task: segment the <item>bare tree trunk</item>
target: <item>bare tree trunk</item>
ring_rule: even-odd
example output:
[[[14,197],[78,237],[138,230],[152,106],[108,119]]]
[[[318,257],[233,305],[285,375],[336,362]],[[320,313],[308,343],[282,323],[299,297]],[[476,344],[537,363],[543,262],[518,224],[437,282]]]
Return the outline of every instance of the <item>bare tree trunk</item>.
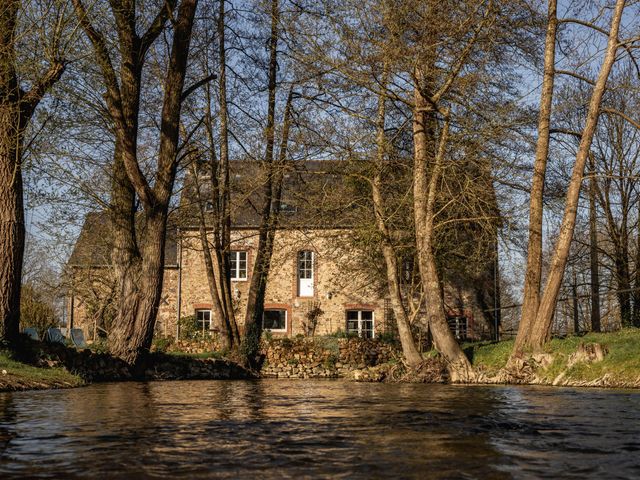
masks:
[[[543,200],[547,163],[549,151],[550,125],[555,75],[555,50],[558,21],[557,16],[557,0],[550,0],[548,4],[547,25],[544,56],[544,68],[538,125],[538,135],[530,200],[529,235],[527,261],[524,284],[523,303],[518,331],[514,347],[514,355],[520,354],[529,337],[539,306],[542,269],[542,240]]]
[[[548,279],[541,300],[535,322],[532,326],[529,338],[523,344],[534,349],[539,349],[548,341],[554,310],[564,274],[575,226],[579,196],[585,168],[599,115],[600,107],[608,78],[614,63],[619,46],[618,39],[619,28],[626,0],[618,0],[614,10],[605,57],[593,90],[586,119],[566,197],[566,204],[560,231],[552,259]]]
[[[22,160],[24,135],[35,109],[48,90],[59,80],[64,70],[63,61],[55,61],[40,78],[33,82],[31,90],[25,91],[20,88],[16,70],[16,21],[21,2],[17,0],[7,0],[0,8],[0,193],[0,264],[0,311],[1,333],[4,339],[12,342],[17,338],[19,331],[20,309],[20,300],[25,234],[22,169]]]
[[[633,312],[633,316],[632,323],[634,327],[640,327],[640,224],[637,228],[639,229],[638,233],[636,235],[636,248],[635,269],[634,282],[633,305],[634,303]],[[640,206],[640,202],[638,205]]]
[[[591,175],[589,193],[589,220],[590,242],[590,263],[591,307],[591,328],[593,332],[601,332],[600,291],[598,252],[597,227],[596,218],[596,186],[595,167],[593,155],[589,154]]]
[[[207,227],[205,215],[204,203],[200,193],[200,187],[197,169],[194,165],[192,170],[196,189],[199,224],[199,233],[200,241],[203,252],[204,260],[210,295],[212,299],[213,311],[213,318],[216,324],[220,337],[220,345],[222,349],[226,350],[230,349],[233,344],[233,336],[221,298],[221,292],[220,283],[225,281],[220,276],[219,264],[214,265],[214,263],[207,231]],[[218,228],[214,226],[213,237],[214,235],[214,249],[216,249],[216,240],[220,234]],[[214,219],[214,225],[218,220],[217,215]],[[213,199],[217,202],[219,198]],[[214,213],[216,208],[214,205]]]
[[[268,105],[267,122],[265,130],[266,146],[263,164],[263,171],[265,175],[263,190],[263,203],[261,211],[261,221],[258,234],[258,245],[251,279],[247,296],[247,308],[245,316],[243,347],[243,354],[250,366],[254,366],[262,332],[262,320],[264,309],[264,297],[266,289],[266,283],[269,273],[279,204],[280,200],[282,177],[276,178],[274,164],[275,130],[276,94],[277,86],[277,64],[278,25],[280,13],[278,0],[271,0],[271,32],[269,42],[270,59],[269,64]],[[290,115],[292,92],[290,91],[285,111]],[[288,118],[284,123],[288,131]],[[281,157],[287,153],[281,150]]]
[[[259,343],[262,332],[262,319],[264,311],[264,303],[267,281],[269,275],[280,211],[284,172],[288,147],[288,141],[292,114],[293,84],[288,93],[283,122],[283,128],[278,161],[274,166],[273,159],[273,146],[271,150],[271,162],[266,162],[267,174],[268,179],[265,185],[265,196],[259,233],[259,238],[257,251],[247,299],[247,308],[245,324],[244,353],[250,365],[255,366],[253,363],[259,348]],[[267,145],[267,158],[269,158],[269,149]]]
[[[419,269],[421,277],[430,329],[436,349],[442,354],[448,366],[452,382],[469,381],[474,377],[471,364],[458,344],[449,328],[446,317],[434,252],[434,224],[436,195],[442,169],[448,133],[448,117],[444,122],[437,151],[434,147],[435,129],[435,114],[416,85],[414,92],[415,103],[413,117],[414,163],[413,175],[414,179],[414,207],[416,242]],[[434,160],[429,173],[429,156]],[[418,71],[417,82],[423,78]]]
[[[166,230],[166,214],[161,211],[148,218],[145,227],[145,231],[142,237],[143,244],[141,254],[132,259],[128,267],[131,269],[123,279],[118,315],[109,336],[110,349],[113,354],[133,365],[148,351],[151,345],[162,288],[164,269],[164,257]]]
[[[405,360],[410,366],[414,367],[421,364],[423,359],[418,350],[411,332],[410,324],[405,306],[402,300],[402,295],[399,278],[399,272],[396,254],[391,239],[389,230],[385,222],[385,216],[384,201],[381,189],[386,149],[385,123],[386,113],[386,102],[384,96],[380,95],[378,99],[377,133],[376,137],[377,149],[376,168],[374,177],[371,184],[373,205],[377,228],[382,237],[382,251],[385,262],[387,281],[391,303]]]
[[[216,261],[220,274],[221,295],[228,322],[231,330],[234,345],[240,345],[240,335],[234,312],[229,271],[230,269],[228,253],[230,249],[231,237],[230,192],[229,136],[228,127],[228,105],[226,71],[227,67],[226,60],[225,24],[226,20],[225,5],[225,0],[220,0],[218,20],[219,58],[220,65],[219,69],[220,129],[220,156],[221,168],[219,174],[220,194],[220,248],[216,249]]]
[[[2,335],[5,340],[12,341],[16,339],[19,331],[20,297],[25,230],[24,219],[21,165],[20,161],[22,154],[22,141],[19,123],[20,114],[15,103],[4,103],[4,98],[0,98],[0,191],[4,192],[0,196],[0,318],[2,322]]]
[[[114,154],[114,175],[112,197],[112,212],[114,235],[113,263],[119,278],[120,305],[114,326],[109,337],[111,353],[134,365],[151,344],[160,299],[164,270],[164,254],[168,209],[176,173],[180,117],[184,83],[193,24],[198,0],[183,0],[179,5],[177,19],[172,19],[177,0],[166,0],[146,32],[140,37],[136,30],[137,15],[135,3],[111,3],[117,31],[121,56],[119,79],[111,59],[105,38],[92,24],[81,0],[72,1],[82,28],[93,45],[96,60],[101,70],[107,90],[106,96],[108,111],[116,131],[116,146]],[[172,45],[165,79],[160,131],[160,144],[155,182],[152,187],[147,180],[137,159],[138,120],[142,72],[146,54],[154,41],[162,32],[171,17],[173,25]],[[139,218],[135,219],[134,202],[136,195],[144,208]]]

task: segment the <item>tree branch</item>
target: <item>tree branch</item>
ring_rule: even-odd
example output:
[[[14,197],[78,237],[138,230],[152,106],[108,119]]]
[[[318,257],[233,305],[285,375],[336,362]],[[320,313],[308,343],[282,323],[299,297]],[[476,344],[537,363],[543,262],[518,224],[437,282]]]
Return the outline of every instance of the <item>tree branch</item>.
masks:
[[[140,57],[141,59],[145,57],[146,53],[155,40],[161,33],[168,18],[172,16],[176,5],[176,0],[166,0],[146,32],[142,36],[140,44]]]
[[[50,65],[47,71],[32,87],[28,92],[25,92],[21,99],[21,107],[23,116],[25,120],[31,118],[35,109],[45,94],[61,77],[65,69],[65,63],[61,60],[59,60]]]
[[[196,90],[211,81],[217,78],[217,74],[211,74],[206,77],[200,80],[193,84],[183,91],[181,97],[181,101],[185,101],[188,96],[192,94]]]
[[[112,109],[116,109],[119,113],[119,117],[113,120],[122,120],[122,114],[120,90],[115,70],[108,51],[105,40],[102,34],[93,26],[88,17],[86,9],[81,0],[72,0],[75,12],[81,26],[91,42],[104,78],[107,90],[107,100],[108,106]]]
[[[588,78],[577,73],[565,70],[560,70],[556,69],[554,73],[559,74],[570,76],[585,82],[592,86],[596,83],[592,80]]]

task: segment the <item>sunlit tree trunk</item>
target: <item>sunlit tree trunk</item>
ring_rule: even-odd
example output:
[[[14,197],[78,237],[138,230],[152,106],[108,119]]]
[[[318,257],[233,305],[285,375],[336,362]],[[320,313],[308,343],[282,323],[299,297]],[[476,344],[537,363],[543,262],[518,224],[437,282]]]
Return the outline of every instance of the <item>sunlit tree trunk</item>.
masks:
[[[618,39],[620,24],[625,4],[625,0],[618,0],[614,9],[605,56],[596,82],[594,86],[571,178],[567,191],[565,209],[558,237],[552,258],[548,278],[542,295],[538,312],[525,345],[534,349],[540,349],[549,339],[554,310],[564,274],[575,226],[580,191],[587,159],[599,117],[600,107],[605,90],[607,81],[614,63],[619,46]]]
[[[382,250],[384,261],[391,306],[395,317],[404,358],[409,365],[414,367],[422,363],[422,358],[417,348],[411,332],[411,328],[407,312],[402,297],[396,253],[392,243],[390,233],[385,221],[385,215],[384,200],[382,192],[384,163],[386,150],[386,139],[385,132],[386,102],[384,96],[380,95],[378,99],[377,131],[376,140],[377,145],[375,173],[371,183],[374,212],[377,228],[382,238]]]
[[[591,297],[591,329],[595,332],[600,332],[601,328],[600,297],[599,263],[598,258],[598,252],[596,199],[596,188],[595,165],[593,155],[589,154],[591,175],[589,186],[589,221],[590,243],[590,275]]]
[[[16,70],[16,21],[21,2],[17,0],[7,0],[0,7],[0,251],[0,317],[2,337],[10,342],[16,339],[19,332],[20,300],[25,234],[22,169],[22,162],[25,133],[35,109],[45,94],[60,78],[64,70],[64,65],[61,60],[52,63],[45,74],[32,84],[31,90],[25,91],[20,88]]]
[[[519,326],[514,348],[514,354],[519,354],[527,342],[539,307],[542,269],[542,245],[543,201],[546,171],[549,152],[550,130],[550,123],[555,75],[555,50],[558,21],[557,16],[557,0],[550,0],[548,4],[547,23],[544,56],[544,68],[538,125],[538,137],[536,147],[533,178],[530,197],[529,234],[527,260],[524,283],[523,302]]]
[[[164,271],[164,256],[168,210],[177,168],[177,148],[179,136],[179,124],[185,75],[197,0],[182,0],[174,20],[171,49],[165,78],[160,130],[160,143],[155,182],[152,187],[147,181],[137,158],[138,122],[142,73],[145,57],[154,40],[162,33],[168,20],[173,17],[176,0],[167,0],[145,33],[141,37],[136,30],[137,15],[135,3],[111,3],[122,58],[118,77],[111,59],[107,41],[91,22],[82,0],[72,0],[81,27],[93,45],[95,56],[107,89],[106,97],[109,116],[114,124],[116,147],[114,151],[114,173],[112,195],[112,210],[114,245],[112,258],[119,282],[119,307],[113,328],[109,334],[110,351],[130,364],[135,364],[151,345],[160,300]],[[144,208],[138,218],[135,212],[136,196]]]
[[[435,347],[442,355],[447,363],[452,382],[472,380],[473,370],[469,361],[454,337],[447,323],[440,280],[437,268],[434,250],[435,205],[437,192],[443,165],[448,133],[448,119],[445,119],[437,148],[435,143],[436,134],[435,117],[436,113],[432,110],[417,86],[414,93],[413,130],[414,153],[413,186],[416,244],[419,269],[422,282],[429,325]],[[416,76],[419,83],[423,78],[419,72]]]

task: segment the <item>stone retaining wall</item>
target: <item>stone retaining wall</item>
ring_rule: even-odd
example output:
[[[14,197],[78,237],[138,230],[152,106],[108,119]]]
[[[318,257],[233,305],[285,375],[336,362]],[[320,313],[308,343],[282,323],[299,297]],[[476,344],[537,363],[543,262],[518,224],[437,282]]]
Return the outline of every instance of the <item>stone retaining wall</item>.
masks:
[[[400,353],[392,346],[374,339],[318,337],[287,339],[286,338],[265,340],[262,347],[265,359],[261,372],[261,377],[294,378],[335,378],[351,376],[353,372],[372,367],[400,358]]]
[[[149,355],[134,369],[128,366],[125,362],[106,353],[100,353],[87,349],[78,350],[64,345],[41,342],[30,342],[26,360],[30,363],[40,367],[65,367],[69,372],[79,376],[88,383],[105,381],[140,380],[206,379],[238,379],[255,378],[254,374],[246,370],[237,364],[225,359],[203,359],[171,355],[158,352]]]

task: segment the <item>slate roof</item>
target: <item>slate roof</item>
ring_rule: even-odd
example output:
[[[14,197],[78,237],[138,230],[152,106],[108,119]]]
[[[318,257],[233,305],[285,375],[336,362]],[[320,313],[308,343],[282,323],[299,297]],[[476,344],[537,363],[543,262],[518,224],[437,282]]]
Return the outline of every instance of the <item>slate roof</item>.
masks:
[[[347,227],[352,224],[348,217],[348,209],[345,204],[348,187],[345,182],[345,162],[326,160],[288,162],[284,167],[283,189],[279,225],[283,228]],[[231,204],[231,222],[233,228],[256,228],[260,225],[263,191],[266,179],[259,162],[251,161],[235,161],[230,164]],[[199,225],[198,214],[198,199],[196,183],[193,174],[189,172],[181,195],[179,221],[181,228],[195,227]],[[198,173],[198,183],[200,187],[200,202],[206,203],[211,191],[209,177]]]
[[[108,211],[102,211],[100,212],[91,212],[87,214],[81,231],[67,264],[69,266],[90,266],[95,267],[111,265],[112,238],[111,221]],[[176,230],[175,226],[168,227],[166,244],[165,245],[165,265],[170,266],[177,264],[177,253]]]
[[[353,224],[350,215],[354,214],[346,204],[349,187],[345,181],[343,162],[326,160],[288,163],[285,168],[283,182],[282,207],[279,224],[279,228],[300,228],[347,227]],[[232,228],[239,229],[257,228],[260,223],[260,211],[263,196],[264,176],[259,162],[249,161],[232,161],[231,166],[231,206]],[[83,227],[68,262],[68,266],[103,266],[111,264],[112,236],[108,211],[87,213]],[[187,173],[181,194],[179,208],[170,215],[164,265],[175,265],[177,261],[176,228],[199,228],[196,183],[193,174]],[[210,191],[210,182],[202,173],[198,173],[198,182],[201,186],[201,201],[205,202]]]

